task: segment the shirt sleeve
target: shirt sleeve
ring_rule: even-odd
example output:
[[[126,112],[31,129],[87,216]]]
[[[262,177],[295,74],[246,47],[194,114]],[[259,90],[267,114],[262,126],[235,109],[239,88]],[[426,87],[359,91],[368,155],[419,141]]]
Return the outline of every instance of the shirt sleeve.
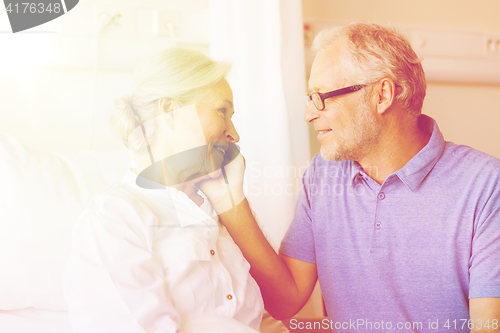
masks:
[[[314,159],[302,177],[302,186],[296,203],[293,221],[287,231],[281,243],[279,251],[282,254],[296,259],[312,263],[316,263],[314,238],[312,224],[311,209],[312,205],[311,200],[311,187],[314,186],[312,179],[314,174]]]
[[[487,187],[481,187],[485,203],[484,208],[476,211],[477,217],[477,221],[475,222],[472,243],[472,254],[470,258],[469,268],[470,276],[469,298],[486,297],[500,297],[500,191],[498,184],[500,180],[498,176],[496,177],[488,177],[489,187],[494,189],[489,192]],[[488,191],[491,195],[485,196]]]
[[[179,316],[168,296],[163,269],[158,257],[152,250],[152,239],[145,226],[153,224],[156,217],[144,204],[137,200],[125,200],[119,197],[108,196],[103,200],[95,200],[78,220],[73,233],[73,247],[66,273],[64,291],[69,310],[69,319],[74,332],[108,333],[112,332],[129,333],[149,332],[156,333],[177,333],[180,326]]]

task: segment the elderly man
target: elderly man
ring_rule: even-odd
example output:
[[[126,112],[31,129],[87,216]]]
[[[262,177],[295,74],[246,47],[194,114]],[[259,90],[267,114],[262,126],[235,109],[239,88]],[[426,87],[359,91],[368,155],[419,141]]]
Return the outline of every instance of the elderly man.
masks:
[[[500,332],[500,161],[476,150],[444,141],[435,120],[421,114],[426,88],[424,72],[418,58],[405,38],[393,30],[373,24],[354,24],[326,30],[317,36],[314,43],[317,54],[312,67],[305,120],[315,126],[321,146],[321,154],[314,157],[303,178],[303,187],[296,205],[295,217],[281,245],[279,256],[272,250],[259,229],[246,200],[219,216],[251,265],[251,271],[260,286],[267,310],[276,318],[290,318],[303,307],[319,278],[331,326],[343,331],[474,332]]]

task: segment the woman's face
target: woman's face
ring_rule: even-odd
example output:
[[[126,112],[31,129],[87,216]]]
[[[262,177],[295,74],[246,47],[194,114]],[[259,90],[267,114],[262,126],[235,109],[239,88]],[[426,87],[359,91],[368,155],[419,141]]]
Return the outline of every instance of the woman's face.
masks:
[[[154,119],[157,132],[154,139],[154,143],[151,147],[154,160],[158,162],[162,160],[165,166],[164,171],[159,163],[155,163],[145,170],[141,174],[150,179],[159,177],[160,181],[165,175],[165,183],[173,185],[207,176],[216,177],[220,174],[220,169],[230,145],[239,141],[239,136],[235,129],[231,119],[234,112],[232,91],[226,80],[223,79],[216,84],[209,88],[201,98],[193,105],[171,110],[171,105],[165,101],[160,105],[164,112]],[[145,176],[148,173],[159,176]],[[235,149],[234,145],[230,149]]]
[[[224,154],[228,149],[230,143],[235,143],[239,141],[239,136],[233,124],[231,119],[234,113],[232,90],[226,80],[223,79],[209,89],[208,93],[195,104],[208,148],[208,150],[211,155],[211,161],[215,170],[219,169],[224,159]]]

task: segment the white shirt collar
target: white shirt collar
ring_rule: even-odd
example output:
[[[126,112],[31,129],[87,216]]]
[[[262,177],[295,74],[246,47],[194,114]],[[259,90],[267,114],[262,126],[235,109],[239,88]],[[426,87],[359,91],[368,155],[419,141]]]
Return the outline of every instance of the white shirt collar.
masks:
[[[204,198],[204,202],[201,206],[197,206],[185,193],[174,188],[163,185],[138,175],[129,169],[124,176],[124,182],[135,190],[140,192],[147,191],[149,195],[164,197],[171,199],[175,206],[181,206],[185,209],[197,214],[202,214],[204,218],[210,218],[209,225],[211,221],[218,223],[219,220],[217,215],[213,209],[209,200],[202,191],[198,191],[198,194]],[[191,220],[180,219],[181,226],[186,226],[191,225],[195,222]],[[145,186],[146,187],[139,186],[138,183]]]

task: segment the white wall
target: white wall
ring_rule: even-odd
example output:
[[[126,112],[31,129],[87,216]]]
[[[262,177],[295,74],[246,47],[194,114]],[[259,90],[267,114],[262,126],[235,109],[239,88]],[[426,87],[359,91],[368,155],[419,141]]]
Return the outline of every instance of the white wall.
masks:
[[[108,114],[113,105],[114,96],[131,92],[134,69],[146,55],[174,45],[196,48],[208,53],[208,0],[159,1],[155,0],[87,0],[79,2],[75,8],[66,14],[52,21],[24,32],[15,34],[9,33],[10,28],[6,11],[0,11],[0,30],[7,32],[0,34],[2,49],[0,56],[0,131],[6,131],[23,143],[44,150],[56,151],[67,150],[103,150],[124,149],[123,145],[108,130]],[[119,19],[110,24],[99,37],[96,31],[98,19],[105,14],[112,16],[119,14]],[[152,25],[153,9],[157,10],[160,25],[155,36]],[[173,23],[173,35],[166,28],[167,22]],[[97,69],[94,76],[94,69],[97,63]]]
[[[352,21],[367,21],[397,25],[408,25],[471,31],[484,31],[500,33],[500,2],[496,0],[469,1],[459,0],[421,0],[417,1],[385,0],[303,0],[303,12],[304,18],[313,18]],[[424,105],[423,112],[436,119],[446,140],[471,146],[500,158],[500,132],[498,128],[500,124],[500,85],[462,84],[443,82],[428,82],[427,96]],[[319,144],[311,131],[311,149],[313,154],[319,152]]]

